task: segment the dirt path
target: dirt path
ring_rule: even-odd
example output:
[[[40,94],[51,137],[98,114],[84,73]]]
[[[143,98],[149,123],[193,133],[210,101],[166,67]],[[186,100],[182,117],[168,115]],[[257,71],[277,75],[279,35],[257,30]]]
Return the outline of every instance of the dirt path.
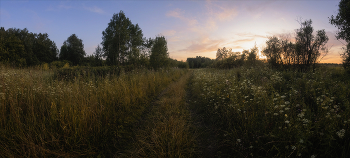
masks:
[[[205,115],[200,111],[198,106],[204,106],[202,105],[197,103],[196,98],[192,95],[191,86],[192,83],[190,78],[190,80],[187,91],[187,104],[189,105],[189,109],[191,114],[192,122],[192,124],[197,134],[197,138],[196,139],[197,145],[196,149],[198,153],[198,157],[206,158],[210,158],[217,157],[217,155],[219,143],[217,140],[216,136],[218,132],[214,126],[205,119]]]
[[[117,157],[197,157],[195,149],[196,144],[195,141],[196,136],[194,134],[191,121],[191,114],[187,107],[186,98],[186,88],[191,72],[189,72],[177,81],[171,84],[164,90],[160,93],[158,97],[146,112],[148,113],[144,116],[143,115],[140,125],[136,130],[136,135],[133,143],[129,150],[122,153],[118,153]]]

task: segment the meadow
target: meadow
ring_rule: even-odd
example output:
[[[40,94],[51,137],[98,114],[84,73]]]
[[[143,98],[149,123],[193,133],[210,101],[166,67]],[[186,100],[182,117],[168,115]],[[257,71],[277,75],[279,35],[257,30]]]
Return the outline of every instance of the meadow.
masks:
[[[350,115],[350,83],[349,76],[342,67],[332,66],[318,66],[314,72],[300,72],[292,70],[285,71],[272,69],[265,63],[253,67],[245,66],[229,69],[180,69],[172,68],[155,71],[144,69],[137,69],[126,72],[120,71],[116,74],[105,73],[102,77],[97,75],[82,75],[78,73],[67,77],[57,76],[57,72],[67,72],[61,70],[57,71],[46,68],[27,68],[23,69],[0,66],[0,154],[5,157],[348,157],[350,153],[350,138],[349,133]]]
[[[342,67],[319,67],[313,72],[304,73],[296,71],[279,71],[273,70],[264,65],[256,67],[244,67],[228,70],[206,69],[199,69],[194,71],[191,89],[192,97],[190,101],[193,108],[198,110],[202,120],[216,130],[208,130],[204,134],[215,137],[218,145],[215,150],[215,157],[348,157],[350,153],[350,139],[349,135],[350,111],[349,107],[350,93],[349,76],[345,74]]]
[[[0,72],[0,152],[3,157],[110,157],[114,156],[117,152],[125,149],[134,136],[133,130],[141,120],[145,110],[149,107],[158,94],[169,84],[179,79],[188,70],[172,69],[154,71],[141,69],[106,77],[101,77],[79,78],[79,76],[69,80],[63,79],[55,79],[54,71],[41,68],[34,68],[18,69],[2,66]]]

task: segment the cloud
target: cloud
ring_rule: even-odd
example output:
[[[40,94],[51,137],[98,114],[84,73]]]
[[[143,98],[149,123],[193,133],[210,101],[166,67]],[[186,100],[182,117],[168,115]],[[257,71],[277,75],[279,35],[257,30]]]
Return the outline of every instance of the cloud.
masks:
[[[63,4],[59,4],[61,5],[54,6],[50,6],[45,10],[48,11],[52,11],[67,10],[73,8],[72,6]]]
[[[174,30],[167,30],[162,33],[164,36],[171,36],[175,35],[176,31]]]
[[[256,38],[267,38],[267,36],[265,35],[261,35],[250,33],[236,33],[237,36],[245,37]]]
[[[216,51],[224,41],[223,39],[216,40],[210,39],[207,37],[202,37],[201,39],[193,40],[190,45],[185,48],[186,49],[182,49],[179,51],[183,52],[200,53],[204,53]]]
[[[166,16],[171,17],[177,18],[181,20],[186,22],[189,26],[193,26],[197,24],[197,20],[192,18],[186,17],[183,15],[184,13],[185,12],[180,9],[178,7],[177,9],[167,12]]]
[[[219,12],[218,10],[215,14],[215,17],[221,21],[223,21],[230,20],[236,16],[237,16],[238,11],[236,9],[232,8],[226,8],[221,6],[217,6],[218,9],[223,11]]]
[[[71,6],[69,6],[67,5],[62,4],[56,7],[59,9],[69,9],[73,7]]]
[[[84,6],[84,9],[89,11],[92,12],[100,14],[102,14],[107,13],[105,11],[100,8],[96,7],[97,6],[92,7],[88,7]]]

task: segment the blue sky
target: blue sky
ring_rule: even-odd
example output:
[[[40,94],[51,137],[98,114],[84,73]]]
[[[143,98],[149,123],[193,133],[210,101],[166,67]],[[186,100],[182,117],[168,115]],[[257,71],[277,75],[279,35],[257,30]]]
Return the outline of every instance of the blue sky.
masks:
[[[60,48],[64,41],[72,34],[76,34],[83,42],[85,51],[88,55],[92,54],[97,46],[102,40],[102,31],[105,30],[113,14],[123,10],[126,15],[134,24],[138,23],[146,38],[164,35],[168,42],[168,49],[170,57],[180,60],[184,60],[188,57],[203,56],[214,58],[218,48],[226,47],[238,51],[252,48],[256,42],[260,50],[263,48],[268,36],[277,35],[277,36],[289,34],[289,38],[293,38],[295,30],[301,25],[295,20],[300,17],[304,19],[312,19],[314,30],[325,29],[330,40],[327,45],[331,48],[327,56],[323,58],[321,62],[341,63],[340,55],[342,43],[334,38],[337,28],[330,24],[328,17],[337,14],[339,0],[326,0],[322,1],[310,0],[274,0],[218,1],[208,1],[203,0],[189,1],[184,0],[180,1],[160,1],[156,0],[148,1],[135,0],[131,1],[120,0],[116,1],[92,1],[88,0],[70,1],[60,1],[56,0],[46,1],[14,1],[0,0],[0,27],[26,29],[34,33],[48,33],[50,39]]]

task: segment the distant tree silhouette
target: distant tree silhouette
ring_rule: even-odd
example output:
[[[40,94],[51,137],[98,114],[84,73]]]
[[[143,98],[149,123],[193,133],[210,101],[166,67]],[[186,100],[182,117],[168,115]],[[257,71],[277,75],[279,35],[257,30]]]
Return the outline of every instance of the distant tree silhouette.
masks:
[[[80,39],[74,34],[72,34],[72,35],[68,37],[66,41],[64,41],[63,46],[62,44],[60,54],[59,56],[60,60],[66,60],[71,61],[73,65],[77,65],[82,63],[85,55],[86,55],[85,51],[84,50],[84,46],[81,39]]]
[[[52,62],[57,59],[57,55],[58,51],[55,43],[48,38],[48,34],[44,33],[45,34],[36,34],[28,31],[26,28],[22,30],[21,29],[11,28],[5,30],[3,26],[0,29],[0,61],[5,63],[9,63],[18,66],[30,66],[37,65],[43,63],[48,63]]]
[[[103,37],[102,38],[102,43],[104,53],[104,57],[106,57],[107,63],[110,65],[118,65],[135,64],[139,64],[140,55],[141,49],[143,42],[143,36],[141,28],[137,25],[132,24],[130,20],[125,15],[123,11],[121,11],[117,14],[114,14],[107,27],[102,33]]]
[[[213,60],[207,57],[196,56],[195,58],[187,58],[187,62],[186,60],[187,64],[188,62],[189,68],[205,68],[211,66],[213,62]]]
[[[297,67],[302,71],[308,69],[313,66],[317,63],[322,51],[327,53],[327,48],[325,45],[329,39],[326,35],[325,30],[320,30],[316,31],[316,35],[313,34],[313,27],[311,26],[312,22],[310,19],[305,21],[300,23],[301,27],[296,30],[296,38],[295,36],[296,41],[295,43],[289,42],[291,41],[281,39],[274,36],[269,38],[266,42],[266,47],[262,50],[263,54],[267,57],[267,59],[271,66],[275,67],[284,66],[288,66],[293,65]]]
[[[157,36],[154,40],[154,42],[151,51],[150,60],[150,64],[152,67],[152,68],[156,70],[160,68],[167,67],[169,66],[169,57],[167,45],[167,42],[164,36]]]
[[[350,73],[350,0],[341,0],[338,6],[339,6],[338,13],[335,18],[333,15],[332,15],[330,19],[330,23],[338,27],[338,31],[336,36],[338,40],[339,39],[342,39],[346,41],[347,43],[346,47],[342,48],[344,49],[344,53],[342,55],[343,61],[343,65],[346,70]]]
[[[328,38],[324,29],[316,31],[316,37],[313,33],[312,21],[311,19],[303,22],[300,21],[300,25],[301,25],[300,29],[297,29],[296,34],[296,51],[301,58],[299,65],[303,65],[302,66],[307,68],[316,63],[318,58],[319,58],[321,53],[320,51],[322,50],[326,50],[325,44],[328,42]]]
[[[103,52],[102,48],[101,48],[99,44],[96,48],[94,54],[93,52],[94,62],[94,66],[102,66],[102,57],[104,53]]]

